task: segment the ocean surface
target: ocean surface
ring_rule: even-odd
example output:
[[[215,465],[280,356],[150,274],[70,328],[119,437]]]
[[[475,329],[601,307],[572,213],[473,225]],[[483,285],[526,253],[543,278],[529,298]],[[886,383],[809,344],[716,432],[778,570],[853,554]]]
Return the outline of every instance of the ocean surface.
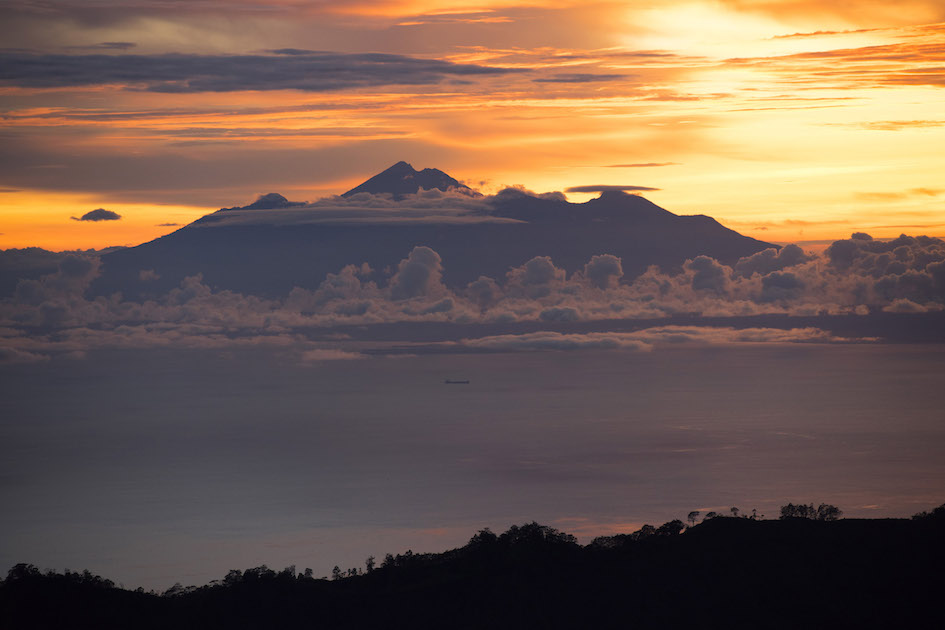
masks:
[[[265,349],[226,353],[190,350],[98,351],[81,358],[0,367],[0,572],[21,561],[52,569],[90,570],[130,587],[164,590],[176,582],[202,585],[232,569],[256,566],[312,568],[317,577],[389,553],[439,551],[464,544],[479,528],[499,530],[533,520],[578,535],[580,541],[685,517],[691,510],[728,512],[731,507],[776,518],[779,505],[789,502],[832,503],[851,517],[906,516],[945,503],[945,346],[881,345],[751,344],[733,347],[662,347],[650,352],[610,350],[492,354],[442,354],[325,361],[302,365]],[[445,379],[470,380],[469,384],[447,385]]]

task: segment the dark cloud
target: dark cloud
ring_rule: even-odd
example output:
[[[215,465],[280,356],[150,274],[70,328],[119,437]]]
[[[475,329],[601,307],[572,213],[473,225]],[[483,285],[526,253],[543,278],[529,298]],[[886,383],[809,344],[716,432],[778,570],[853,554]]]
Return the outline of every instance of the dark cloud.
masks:
[[[101,208],[99,208],[84,214],[81,218],[71,217],[74,221],[89,221],[93,222],[108,221],[114,221],[122,219],[120,214]]]
[[[376,53],[350,54],[294,50],[290,55],[284,50],[279,55],[203,55],[181,54],[141,55],[64,55],[9,52],[0,53],[0,85],[39,88],[55,88],[94,85],[118,84],[149,91],[178,93],[239,91],[244,90],[297,90],[317,92],[389,85],[432,85],[460,77],[492,76],[528,70],[453,63],[434,59],[424,59],[401,55]]]
[[[161,224],[156,224],[156,227],[174,227],[179,226],[182,224],[176,223],[163,223]]]
[[[658,191],[662,189],[657,188],[631,185],[585,185],[567,188],[565,192],[572,193],[593,193],[616,192],[639,192]]]
[[[98,50],[121,51],[129,50],[136,47],[138,45],[133,42],[125,42],[118,41],[114,42],[100,42],[100,43],[83,46],[69,46],[68,49],[73,50]]]

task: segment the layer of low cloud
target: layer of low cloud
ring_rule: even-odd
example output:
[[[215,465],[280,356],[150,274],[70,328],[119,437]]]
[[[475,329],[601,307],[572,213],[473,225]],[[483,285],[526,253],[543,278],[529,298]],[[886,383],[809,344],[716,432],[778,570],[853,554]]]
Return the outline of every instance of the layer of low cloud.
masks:
[[[244,208],[229,209],[204,217],[197,225],[208,228],[224,226],[261,224],[270,225],[393,223],[519,223],[515,219],[493,216],[492,199],[467,190],[460,189],[445,191],[425,189],[400,201],[390,194],[359,193],[348,197],[330,196],[309,204],[298,204],[294,207],[268,209],[261,211]]]
[[[646,192],[659,191],[659,188],[634,185],[581,185],[567,188],[565,192],[572,193],[593,193],[616,192]]]
[[[306,341],[305,330],[411,322],[465,324],[557,326],[609,320],[661,319],[681,315],[719,318],[764,315],[815,316],[937,312],[945,307],[945,241],[936,238],[903,236],[890,241],[873,240],[868,234],[858,233],[832,244],[820,255],[808,254],[796,245],[762,251],[729,267],[707,256],[697,256],[672,273],[655,267],[629,282],[624,276],[619,256],[599,254],[570,276],[547,256],[536,256],[499,278],[481,277],[460,290],[451,290],[442,282],[443,262],[437,252],[421,245],[406,254],[384,285],[366,264],[350,265],[326,277],[316,289],[296,288],[282,299],[268,299],[213,289],[199,276],[189,277],[168,293],[139,303],[117,296],[87,298],[86,291],[99,272],[99,258],[93,253],[72,253],[56,258],[55,272],[18,281],[14,295],[0,301],[0,344],[8,361],[33,361],[52,354],[75,353],[98,347],[146,347],[172,345],[207,347],[256,344],[279,345],[310,353],[304,361],[354,357],[335,354],[359,352],[340,343],[327,346]],[[644,349],[653,345],[704,340],[709,333],[667,328],[629,336],[606,334],[564,338],[548,333],[461,342],[463,349],[498,350],[578,349],[583,347]],[[746,331],[712,333],[718,343],[832,341],[822,330],[760,332]],[[143,286],[154,282],[158,274],[143,268],[138,274]]]

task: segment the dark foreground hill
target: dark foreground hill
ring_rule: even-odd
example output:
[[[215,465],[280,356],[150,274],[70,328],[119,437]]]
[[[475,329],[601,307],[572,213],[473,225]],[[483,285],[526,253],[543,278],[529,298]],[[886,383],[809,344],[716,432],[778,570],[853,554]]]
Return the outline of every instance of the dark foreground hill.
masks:
[[[245,207],[222,209],[157,240],[104,255],[102,274],[91,290],[100,296],[120,292],[128,299],[163,293],[179,285],[184,277],[200,274],[211,287],[270,297],[285,296],[294,286],[315,289],[329,273],[336,273],[346,265],[368,263],[375,272],[371,278],[382,286],[416,245],[430,247],[442,256],[445,284],[456,290],[484,275],[496,279],[536,256],[548,256],[569,274],[579,270],[595,255],[610,254],[620,257],[627,282],[655,264],[669,270],[702,254],[729,264],[775,245],[745,237],[704,215],[679,216],[641,197],[612,191],[586,203],[575,204],[555,195],[534,195],[510,188],[493,197],[483,198],[436,168],[417,171],[403,161],[348,192],[341,201],[330,199],[308,205],[289,201],[273,192]],[[432,201],[415,193],[422,189],[449,193]]]
[[[0,588],[0,627],[7,628],[416,628],[870,628],[915,627],[939,616],[945,543],[945,507],[926,517],[909,520],[846,520],[823,522],[801,519],[758,521],[741,518],[715,518],[685,531],[679,520],[629,535],[601,538],[581,548],[573,537],[534,523],[511,529],[499,537],[484,529],[462,548],[439,554],[406,554],[390,557],[371,571],[331,581],[298,575],[292,567],[278,573],[263,567],[230,573],[220,582],[196,589],[175,587],[163,596],[115,589],[108,581],[88,574],[44,575],[26,564],[15,567]]]

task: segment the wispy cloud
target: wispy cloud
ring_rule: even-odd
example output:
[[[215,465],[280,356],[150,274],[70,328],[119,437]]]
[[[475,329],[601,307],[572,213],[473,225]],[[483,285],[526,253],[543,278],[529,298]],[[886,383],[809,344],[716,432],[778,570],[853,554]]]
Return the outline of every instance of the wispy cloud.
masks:
[[[65,55],[0,52],[0,85],[21,87],[46,88],[105,85],[126,85],[133,89],[174,93],[291,90],[319,92],[390,85],[434,85],[456,77],[468,78],[520,72],[524,70],[452,62],[391,54],[350,54],[323,52],[304,52],[288,55],[193,55],[175,54],[153,55]]]
[[[676,162],[648,162],[646,163],[640,163],[618,164],[606,165],[605,168],[640,168],[659,167],[680,165]]]
[[[581,185],[567,188],[565,192],[574,193],[592,193],[615,192],[636,192],[657,191],[661,189],[657,188],[634,185]]]

